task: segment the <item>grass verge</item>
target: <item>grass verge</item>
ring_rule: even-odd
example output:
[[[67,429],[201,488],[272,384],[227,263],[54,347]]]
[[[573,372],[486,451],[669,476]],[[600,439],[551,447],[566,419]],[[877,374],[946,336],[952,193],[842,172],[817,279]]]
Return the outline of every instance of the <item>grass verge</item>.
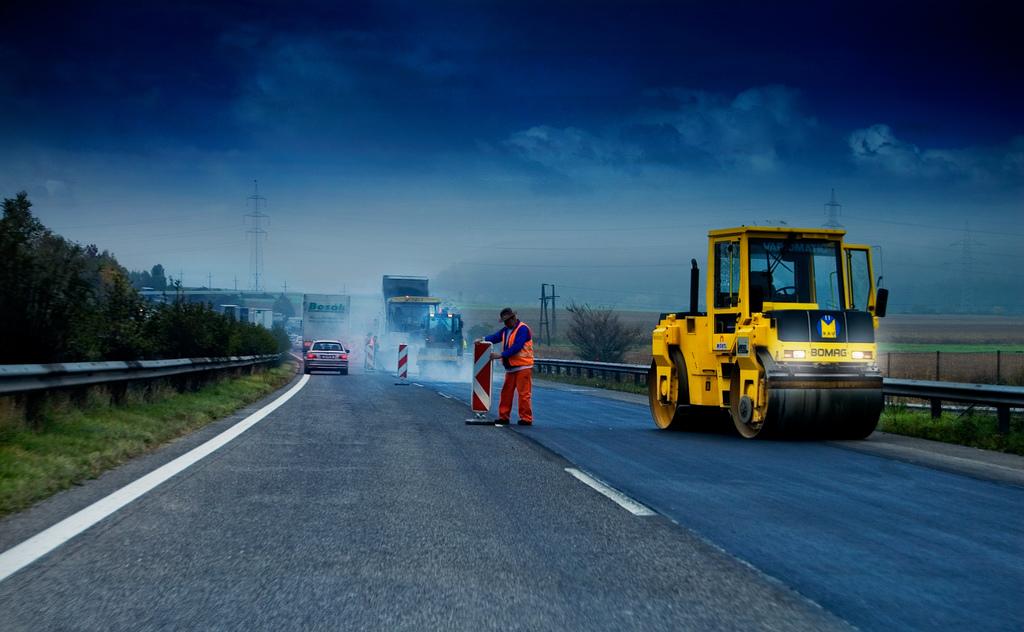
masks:
[[[886,432],[1019,455],[1024,455],[1024,417],[1018,414],[1011,415],[1010,432],[1003,436],[997,432],[997,420],[994,412],[970,411],[960,412],[944,411],[939,419],[932,419],[929,411],[913,409],[901,406],[890,406],[883,412],[878,429]]]
[[[294,365],[285,365],[250,375],[211,382],[195,392],[179,393],[170,388],[156,389],[145,398],[140,394],[128,397],[121,405],[110,404],[109,397],[92,396],[83,406],[73,406],[65,400],[57,400],[44,408],[36,430],[10,424],[0,429],[0,517],[19,511],[59,491],[97,476],[102,472],[227,415],[285,385],[294,376]]]

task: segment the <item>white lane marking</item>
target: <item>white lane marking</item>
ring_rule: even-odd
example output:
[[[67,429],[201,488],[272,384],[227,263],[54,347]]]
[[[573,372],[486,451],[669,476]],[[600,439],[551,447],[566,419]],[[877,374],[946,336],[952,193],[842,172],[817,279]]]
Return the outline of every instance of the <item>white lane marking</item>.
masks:
[[[636,516],[653,516],[658,514],[652,510],[622,493],[579,470],[574,468],[565,468],[565,471],[614,502],[631,513]]]
[[[0,582],[58,547],[69,540],[225,445],[263,419],[298,393],[311,378],[305,374],[296,385],[272,402],[208,441],[94,503],[17,545],[0,554]]]
[[[455,399],[451,396],[446,394],[446,393],[439,391],[437,391],[438,394],[443,397],[447,399]]]
[[[424,386],[422,384],[418,383],[412,383],[412,385],[418,387],[423,388]]]

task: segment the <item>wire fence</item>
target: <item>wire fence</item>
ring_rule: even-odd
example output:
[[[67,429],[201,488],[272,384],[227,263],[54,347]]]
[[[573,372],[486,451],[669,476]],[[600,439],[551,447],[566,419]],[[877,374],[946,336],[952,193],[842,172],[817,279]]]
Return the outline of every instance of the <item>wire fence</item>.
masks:
[[[985,384],[1024,385],[1024,352],[945,352],[883,352],[879,354],[879,365],[885,377],[901,379],[928,380]]]

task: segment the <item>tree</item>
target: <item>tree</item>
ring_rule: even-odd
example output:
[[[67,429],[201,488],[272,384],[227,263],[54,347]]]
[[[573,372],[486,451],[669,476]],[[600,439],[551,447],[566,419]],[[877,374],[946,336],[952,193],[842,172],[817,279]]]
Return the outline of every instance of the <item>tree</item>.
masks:
[[[596,308],[586,304],[571,303],[566,310],[571,314],[567,337],[581,359],[602,362],[622,362],[625,352],[641,341],[642,333],[639,327],[628,327],[621,322],[619,315],[609,308]]]
[[[287,337],[282,330],[272,332],[254,324],[238,323],[202,304],[188,304],[181,296],[180,281],[169,284],[179,297],[173,305],[150,306],[132,285],[148,278],[155,289],[168,289],[163,267],[158,264],[149,272],[128,273],[108,251],[101,251],[94,245],[82,246],[53,233],[34,217],[26,193],[3,200],[3,215],[0,219],[0,330],[4,335],[4,344],[0,346],[0,364],[15,364],[270,354],[286,347]]]
[[[144,288],[149,288],[160,291],[166,290],[168,285],[164,268],[161,264],[155,264],[150,271],[143,270],[139,271],[133,270],[128,273],[128,277],[133,287],[140,290]]]
[[[95,306],[96,279],[89,274],[100,255],[94,247],[87,249],[68,241],[46,229],[31,213],[31,204],[25,192],[19,192],[16,197],[3,200],[3,217],[0,221],[0,330],[5,334],[5,343],[0,349],[0,363],[56,362],[93,359],[81,343],[78,325],[89,320],[89,315]]]
[[[152,267],[150,274],[150,286],[155,290],[166,290],[168,285],[164,268],[161,264],[157,264]]]

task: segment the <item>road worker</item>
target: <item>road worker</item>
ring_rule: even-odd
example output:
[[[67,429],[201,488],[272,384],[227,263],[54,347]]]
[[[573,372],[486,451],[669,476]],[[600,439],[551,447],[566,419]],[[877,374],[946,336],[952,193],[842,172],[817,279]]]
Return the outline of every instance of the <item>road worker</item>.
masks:
[[[502,343],[502,351],[491,353],[491,360],[501,360],[505,370],[505,378],[500,397],[497,424],[501,425],[510,423],[514,393],[518,392],[519,425],[532,425],[533,421],[531,401],[532,387],[532,371],[534,360],[532,334],[528,326],[517,318],[516,314],[509,306],[500,311],[500,319],[504,325],[502,329],[483,339],[493,344]]]

